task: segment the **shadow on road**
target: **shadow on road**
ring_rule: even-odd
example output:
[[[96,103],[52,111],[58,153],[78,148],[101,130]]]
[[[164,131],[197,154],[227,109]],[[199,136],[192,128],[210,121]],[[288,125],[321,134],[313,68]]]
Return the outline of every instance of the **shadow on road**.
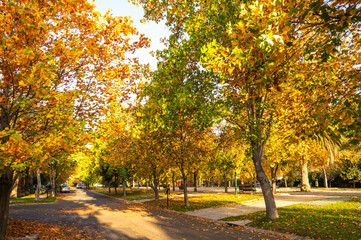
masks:
[[[103,233],[104,239],[208,239],[265,239],[280,239],[280,237],[272,237],[262,234],[248,231],[240,227],[238,228],[222,225],[179,214],[175,214],[138,203],[133,203],[116,199],[85,190],[75,190],[69,194],[62,194],[59,200],[56,204],[32,205],[15,205],[10,207],[10,217],[15,218],[72,227],[77,227],[91,234],[92,232],[99,231]]]

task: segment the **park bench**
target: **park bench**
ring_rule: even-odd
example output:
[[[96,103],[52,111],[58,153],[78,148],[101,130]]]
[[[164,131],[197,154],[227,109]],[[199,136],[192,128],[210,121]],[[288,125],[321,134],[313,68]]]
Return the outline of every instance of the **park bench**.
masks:
[[[242,184],[244,185],[240,185],[239,188],[240,192],[242,193],[247,192],[256,193],[256,189],[250,185],[248,184]]]

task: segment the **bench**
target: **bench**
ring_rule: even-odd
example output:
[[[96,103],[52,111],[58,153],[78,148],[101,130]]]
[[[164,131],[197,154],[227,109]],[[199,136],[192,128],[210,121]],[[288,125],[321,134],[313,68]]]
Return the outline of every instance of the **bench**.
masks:
[[[239,188],[240,192],[243,193],[247,191],[247,192],[256,193],[256,189],[250,185],[244,184],[246,185],[240,185]]]

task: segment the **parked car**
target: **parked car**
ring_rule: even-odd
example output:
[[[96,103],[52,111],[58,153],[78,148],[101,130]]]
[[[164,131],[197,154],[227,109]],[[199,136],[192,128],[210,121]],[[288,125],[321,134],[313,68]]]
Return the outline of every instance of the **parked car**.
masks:
[[[96,183],[95,185],[94,183],[94,187],[104,187],[104,185],[100,183]]]
[[[70,192],[70,187],[66,184],[61,184],[60,187],[60,192],[63,192],[61,193],[66,192]]]
[[[78,189],[86,188],[84,187],[86,186],[81,183],[78,183],[76,187]]]
[[[46,190],[46,186],[45,185],[41,185],[41,190],[45,191]],[[34,186],[33,184],[33,188],[35,192],[36,191],[37,185],[36,183]]]

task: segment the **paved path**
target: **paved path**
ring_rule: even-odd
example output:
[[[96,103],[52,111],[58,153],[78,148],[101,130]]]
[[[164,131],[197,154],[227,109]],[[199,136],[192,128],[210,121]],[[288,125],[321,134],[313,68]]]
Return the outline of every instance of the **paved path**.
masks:
[[[40,205],[12,205],[10,208],[10,217],[19,219],[32,220],[40,222],[56,224],[67,226],[77,227],[89,232],[96,231],[102,231],[105,239],[160,239],[164,240],[199,239],[281,239],[281,236],[275,236],[245,229],[241,227],[233,227],[203,220],[190,216],[180,214],[176,214],[158,209],[151,209],[141,204],[136,204],[97,194],[93,192],[82,190],[75,190],[68,194],[62,194],[60,199],[56,204]]]
[[[325,202],[328,203],[333,203],[333,202],[349,200],[351,198],[344,198],[344,196],[361,196],[361,191],[357,192],[354,191],[349,193],[341,192],[313,192],[305,193],[297,192],[283,193],[279,193],[275,195],[276,204],[277,208],[296,204],[309,202],[311,203],[320,204]],[[265,206],[264,199],[257,199],[259,200],[254,200],[243,203],[228,206],[211,208],[198,210],[187,212],[187,214],[194,216],[212,220],[219,220],[228,217],[235,216],[244,215],[260,211],[266,211]]]

